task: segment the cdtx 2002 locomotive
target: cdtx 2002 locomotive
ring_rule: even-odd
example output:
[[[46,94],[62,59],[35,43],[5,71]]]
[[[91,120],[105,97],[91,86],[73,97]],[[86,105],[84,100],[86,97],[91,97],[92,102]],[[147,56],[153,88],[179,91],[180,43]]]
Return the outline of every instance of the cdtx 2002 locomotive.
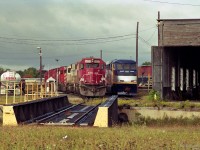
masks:
[[[106,72],[107,90],[108,93],[116,94],[121,95],[136,95],[137,91],[137,75],[136,62],[132,60],[120,59],[116,59],[107,64],[106,68],[107,68]]]

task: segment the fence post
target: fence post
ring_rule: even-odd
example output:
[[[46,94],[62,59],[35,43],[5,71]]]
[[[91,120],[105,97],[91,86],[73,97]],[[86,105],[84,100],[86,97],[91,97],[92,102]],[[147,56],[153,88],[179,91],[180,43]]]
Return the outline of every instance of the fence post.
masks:
[[[15,99],[16,89],[15,87],[16,85],[15,81],[14,84],[13,91],[14,89],[13,94],[13,103],[15,103]]]

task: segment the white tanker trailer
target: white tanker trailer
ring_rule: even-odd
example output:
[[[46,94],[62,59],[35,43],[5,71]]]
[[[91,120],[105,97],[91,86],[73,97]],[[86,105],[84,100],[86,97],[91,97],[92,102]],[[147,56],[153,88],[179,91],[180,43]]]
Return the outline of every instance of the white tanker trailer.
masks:
[[[19,87],[18,87],[21,80],[21,76],[17,73],[14,71],[8,71],[4,72],[1,76],[1,80],[0,78],[1,85],[0,92],[1,94],[5,94],[7,92],[5,92],[6,90],[4,89],[8,88],[8,92],[10,93],[11,92],[15,89],[17,89],[16,92],[17,95],[18,93],[19,95],[20,91]]]

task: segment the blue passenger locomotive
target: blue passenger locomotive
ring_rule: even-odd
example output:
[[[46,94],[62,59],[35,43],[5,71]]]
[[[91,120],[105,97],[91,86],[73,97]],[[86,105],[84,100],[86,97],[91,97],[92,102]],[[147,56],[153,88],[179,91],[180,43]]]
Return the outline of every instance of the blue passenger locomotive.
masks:
[[[114,60],[109,63],[107,63],[106,68],[106,73],[107,89],[107,93],[117,94],[120,95],[135,95],[137,92],[137,77],[136,62],[132,60],[119,59],[115,59],[117,60]]]

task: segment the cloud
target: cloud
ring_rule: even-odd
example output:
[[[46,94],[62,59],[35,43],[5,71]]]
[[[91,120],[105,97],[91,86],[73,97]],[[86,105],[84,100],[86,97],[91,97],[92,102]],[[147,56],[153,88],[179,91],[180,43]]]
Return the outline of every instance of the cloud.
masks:
[[[16,69],[16,70],[24,68],[25,69],[29,66],[39,68],[39,56],[37,48],[38,46],[42,47],[43,59],[43,63],[45,66],[54,67],[60,65],[68,65],[77,61],[83,57],[90,56],[100,57],[100,50],[103,50],[103,54],[105,61],[111,60],[117,58],[135,58],[135,41],[136,25],[139,21],[139,64],[143,62],[151,59],[151,45],[157,45],[157,35],[156,22],[158,9],[161,13],[161,18],[188,18],[197,16],[199,11],[197,7],[182,6],[177,9],[177,5],[166,5],[138,0],[113,0],[109,1],[101,0],[96,1],[88,0],[78,0],[74,1],[68,0],[45,0],[41,1],[37,0],[32,1],[20,0],[6,1],[0,0],[0,22],[1,26],[0,33],[0,50],[1,54],[0,59],[0,64],[4,66]],[[98,38],[114,37],[121,35],[127,35],[132,33],[132,36],[128,36],[124,38],[118,38],[114,39],[100,40]],[[95,39],[91,41],[85,41],[80,39]],[[66,41],[75,39],[81,41]],[[54,59],[58,59],[61,60],[57,63]]]

